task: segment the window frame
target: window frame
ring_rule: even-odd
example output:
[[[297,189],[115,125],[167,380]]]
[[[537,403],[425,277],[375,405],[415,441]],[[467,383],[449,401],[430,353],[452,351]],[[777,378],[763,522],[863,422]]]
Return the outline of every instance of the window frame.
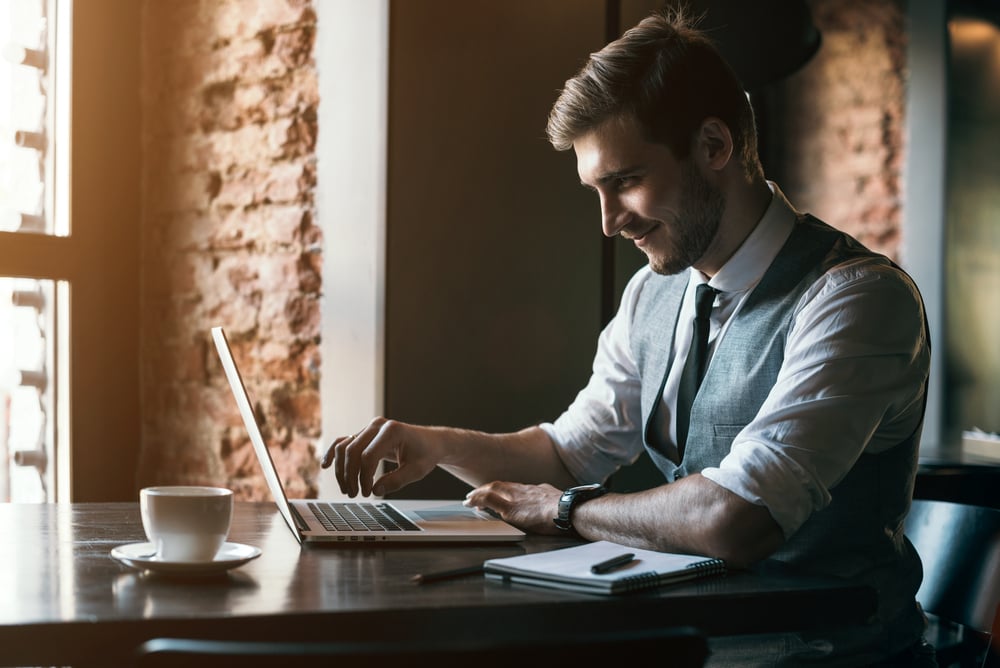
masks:
[[[141,438],[139,340],[141,197],[140,49],[141,5],[130,0],[92,0],[75,4],[60,0],[59,12],[71,12],[71,85],[68,183],[57,184],[64,189],[69,233],[65,236],[0,232],[0,275],[66,281],[69,302],[68,331],[61,333],[66,345],[60,365],[65,374],[58,379],[69,385],[62,411],[57,464],[60,474],[56,501],[135,501],[136,475]]]

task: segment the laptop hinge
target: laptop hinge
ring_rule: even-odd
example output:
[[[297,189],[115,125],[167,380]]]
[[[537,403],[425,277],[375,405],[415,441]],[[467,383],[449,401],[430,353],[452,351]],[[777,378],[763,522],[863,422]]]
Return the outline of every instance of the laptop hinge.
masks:
[[[288,504],[294,520],[298,527],[300,531],[308,531],[309,529],[308,523],[304,519],[300,514],[294,504]]]

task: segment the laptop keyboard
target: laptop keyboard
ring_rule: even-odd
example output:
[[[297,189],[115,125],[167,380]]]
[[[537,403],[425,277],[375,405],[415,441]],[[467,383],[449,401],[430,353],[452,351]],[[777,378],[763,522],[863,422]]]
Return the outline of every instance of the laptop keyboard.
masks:
[[[420,531],[420,529],[397,510],[388,504],[382,503],[336,503],[312,502],[307,504],[318,520],[327,531],[335,532],[346,531],[368,531],[373,532],[396,531]]]

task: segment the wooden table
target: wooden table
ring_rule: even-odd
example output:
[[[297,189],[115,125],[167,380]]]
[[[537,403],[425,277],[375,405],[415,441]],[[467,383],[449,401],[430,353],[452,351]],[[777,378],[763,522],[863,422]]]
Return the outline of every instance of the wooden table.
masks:
[[[914,498],[945,501],[1000,509],[1000,466],[997,462],[967,454],[962,449],[959,441],[921,450],[917,476],[915,481]]]
[[[0,504],[0,529],[6,536],[0,547],[0,666],[127,666],[132,652],[144,639],[167,635],[242,639],[361,640],[387,641],[429,634],[444,638],[485,633],[502,640],[556,632],[586,633],[595,628],[691,625],[715,636],[828,627],[864,620],[876,609],[876,593],[869,588],[776,572],[740,572],[621,597],[608,597],[497,583],[478,576],[423,585],[413,584],[412,575],[478,563],[487,558],[557,548],[573,543],[564,539],[533,537],[518,545],[300,547],[271,503],[237,503],[230,540],[260,547],[263,555],[240,568],[210,578],[170,578],[134,570],[108,556],[113,546],[144,541],[137,504]]]

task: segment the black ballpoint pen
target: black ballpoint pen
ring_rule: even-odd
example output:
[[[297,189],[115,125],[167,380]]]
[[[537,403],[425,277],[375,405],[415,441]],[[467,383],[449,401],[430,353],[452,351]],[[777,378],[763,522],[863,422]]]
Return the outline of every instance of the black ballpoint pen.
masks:
[[[414,583],[420,584],[458,578],[483,573],[483,564],[479,564],[472,566],[443,571],[416,575],[411,578]]]
[[[632,562],[635,558],[634,553],[626,553],[598,563],[591,566],[591,572],[595,574],[603,574]]]

